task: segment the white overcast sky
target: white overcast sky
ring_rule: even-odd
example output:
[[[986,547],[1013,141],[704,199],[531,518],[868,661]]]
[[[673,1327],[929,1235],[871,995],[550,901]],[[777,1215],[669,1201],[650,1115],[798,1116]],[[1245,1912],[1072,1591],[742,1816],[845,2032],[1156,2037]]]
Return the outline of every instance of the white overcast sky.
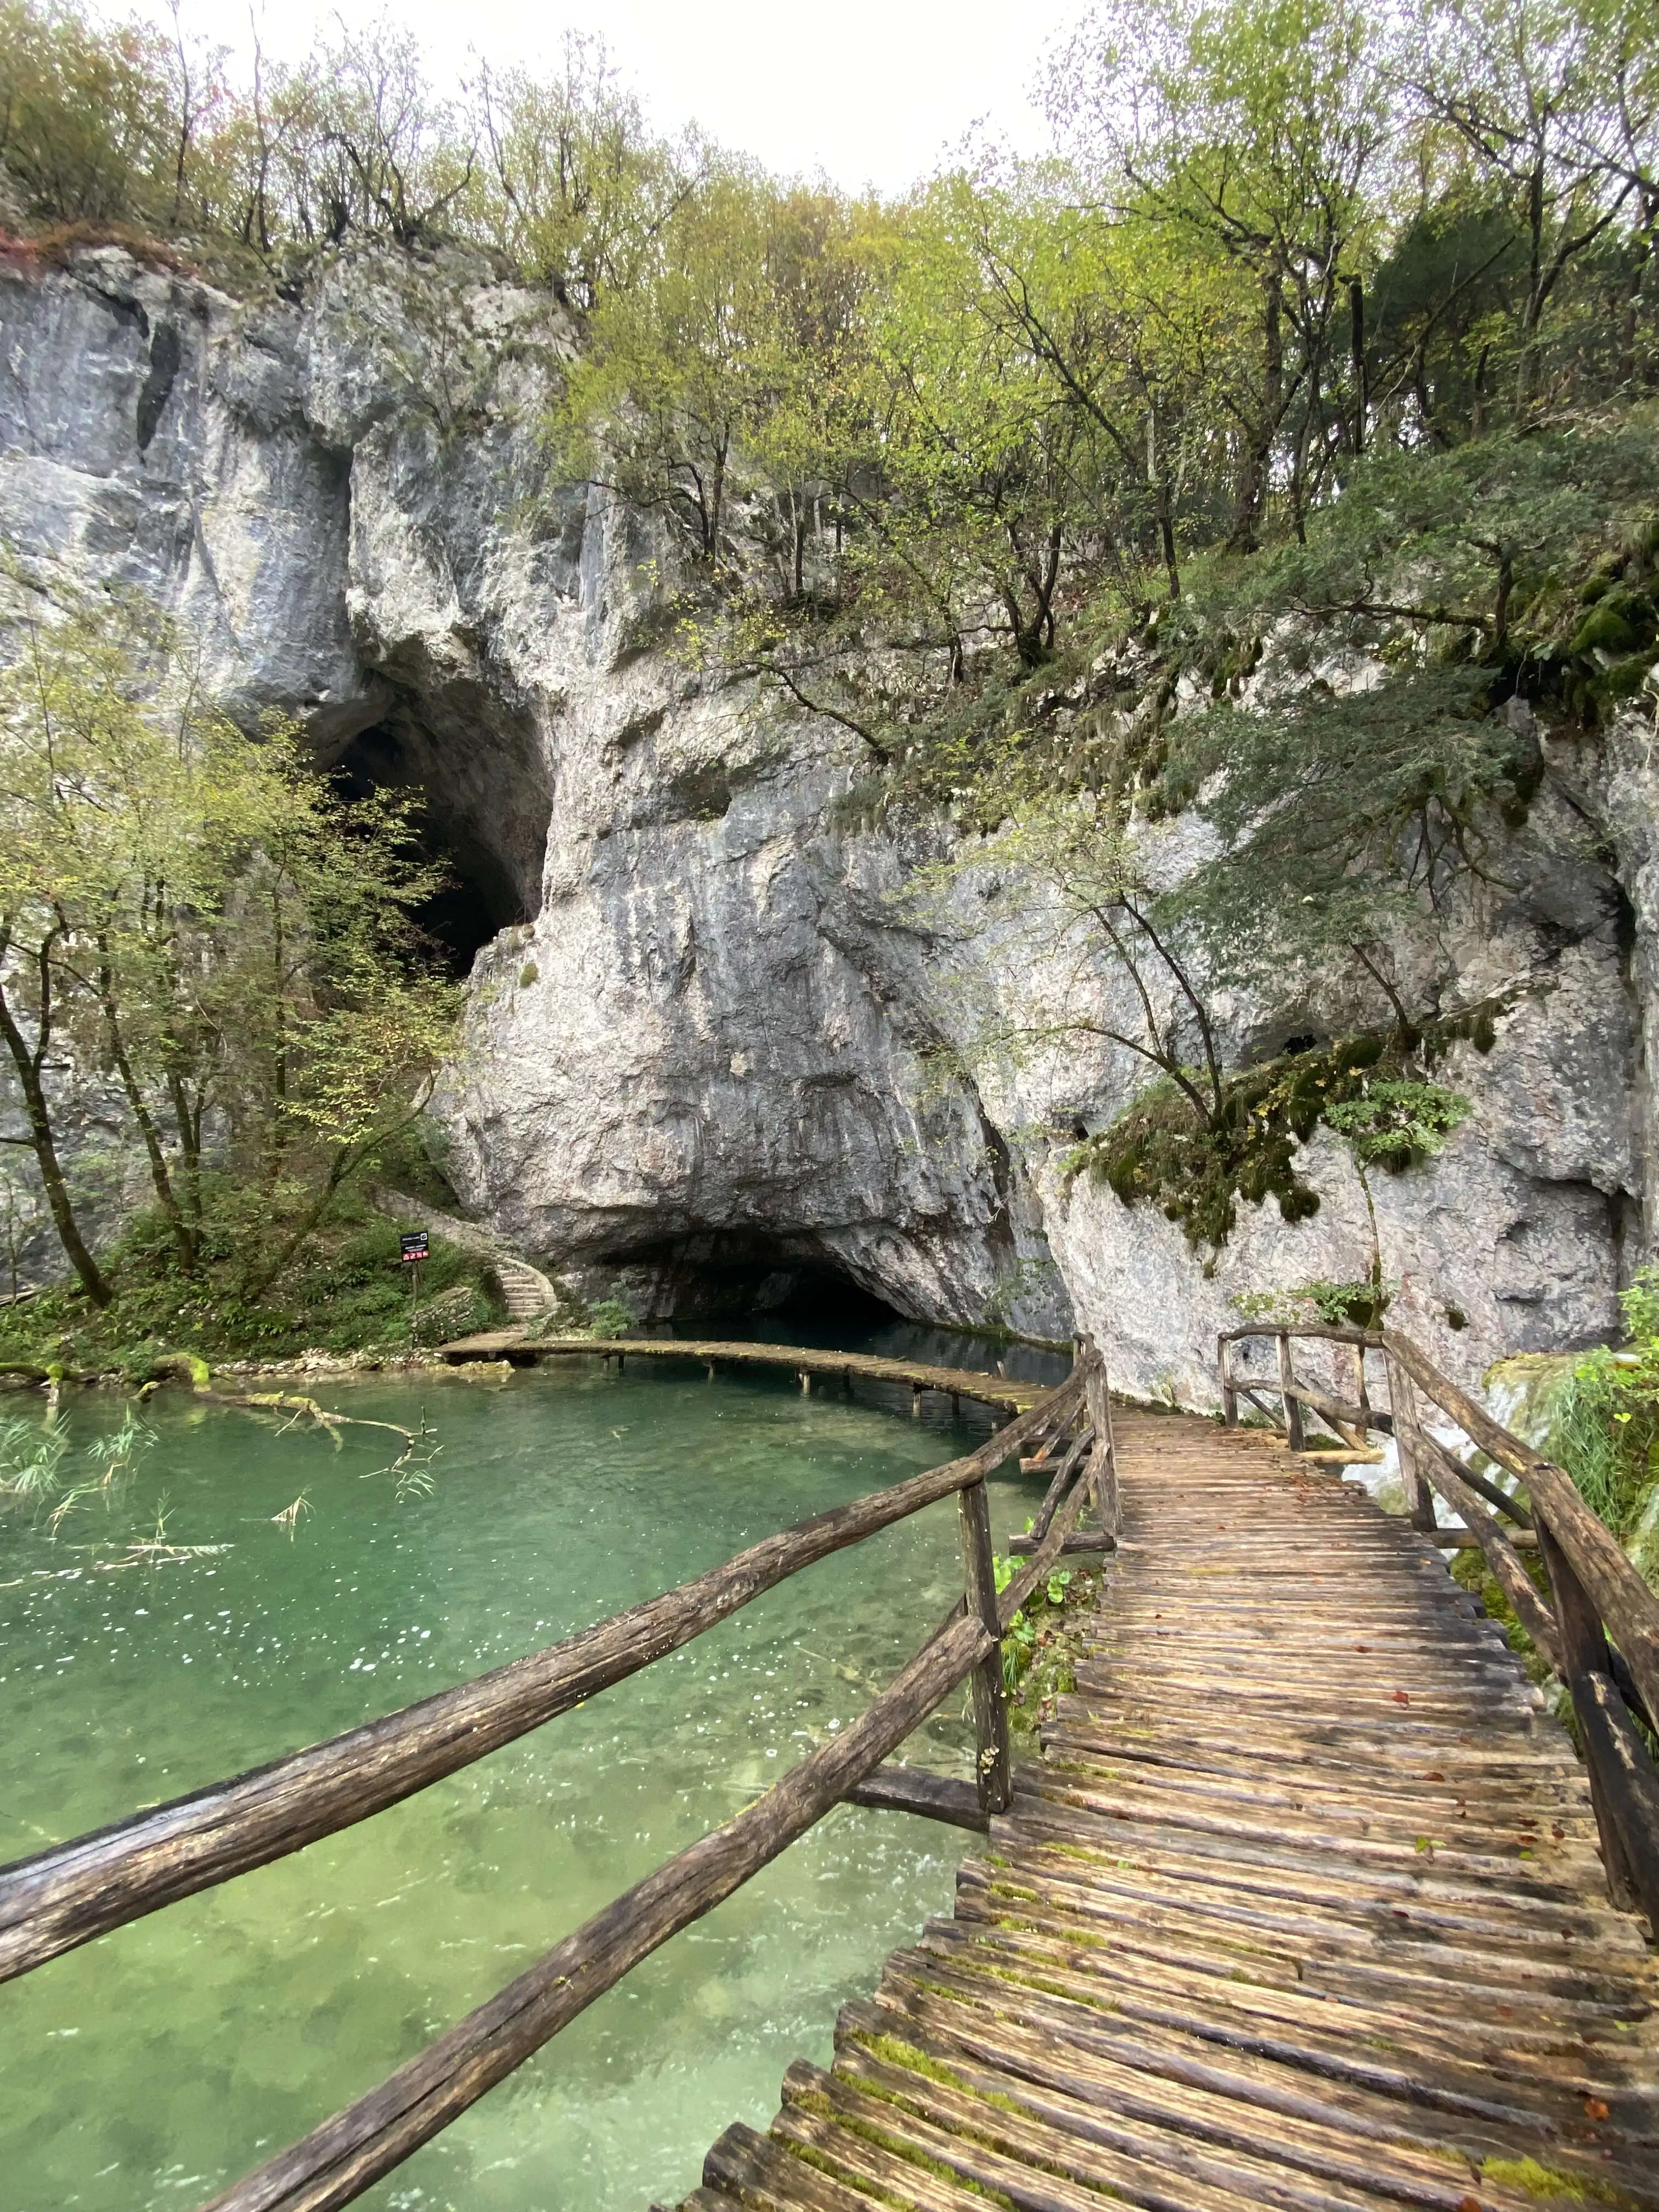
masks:
[[[502,65],[556,54],[568,27],[600,34],[659,129],[671,133],[693,119],[725,147],[750,153],[783,174],[824,173],[842,186],[896,191],[934,168],[943,153],[978,125],[1023,150],[1036,150],[1044,134],[1032,97],[1045,48],[1080,9],[1080,0],[1033,9],[975,0],[398,0],[393,13],[432,57],[437,78],[465,70],[470,47]],[[355,24],[382,12],[376,0],[264,0],[261,31],[267,52],[295,59],[337,12]],[[186,27],[237,49],[246,46],[246,0],[180,0]],[[140,0],[145,13],[161,15],[165,0]]]

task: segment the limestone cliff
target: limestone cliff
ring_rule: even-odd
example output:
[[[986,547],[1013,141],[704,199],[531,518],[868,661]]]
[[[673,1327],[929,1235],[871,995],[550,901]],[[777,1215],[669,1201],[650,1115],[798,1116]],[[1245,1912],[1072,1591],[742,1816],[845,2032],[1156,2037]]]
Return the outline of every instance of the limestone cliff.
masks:
[[[665,547],[648,520],[545,477],[538,425],[574,332],[551,301],[456,265],[362,256],[318,277],[302,299],[245,305],[104,248],[61,268],[0,265],[0,531],[16,564],[9,591],[131,584],[176,611],[201,640],[206,680],[241,719],[274,707],[303,719],[323,759],[368,781],[418,783],[459,883],[448,923],[474,961],[465,1046],[439,1100],[461,1197],[523,1249],[591,1286],[623,1268],[636,1297],[663,1304],[722,1273],[755,1286],[802,1264],[830,1267],[914,1317],[1100,1335],[1123,1387],[1207,1401],[1215,1336],[1235,1291],[1364,1269],[1364,1203],[1343,1147],[1322,1136],[1304,1162],[1322,1206],[1300,1225],[1249,1206],[1208,1279],[1175,1224],[1058,1171],[1076,1127],[1103,1127],[1130,1092],[1132,1066],[1078,1048],[975,1086],[954,1064],[973,996],[1017,991],[998,932],[964,895],[946,927],[898,908],[890,894],[948,828],[862,829],[843,802],[870,763],[851,734],[696,672],[668,649]],[[1460,969],[1472,992],[1521,981],[1489,1054],[1460,1047],[1449,1073],[1478,1109],[1437,1163],[1376,1183],[1384,1261],[1405,1282],[1401,1312],[1455,1372],[1469,1376],[1501,1352],[1588,1342],[1613,1330],[1616,1288],[1641,1255],[1656,1128],[1645,1073],[1659,1002],[1659,789],[1636,722],[1598,759],[1570,764],[1613,828],[1620,884],[1595,860],[1472,918]],[[1284,1039],[1283,1009],[1224,1008],[1232,1053]]]

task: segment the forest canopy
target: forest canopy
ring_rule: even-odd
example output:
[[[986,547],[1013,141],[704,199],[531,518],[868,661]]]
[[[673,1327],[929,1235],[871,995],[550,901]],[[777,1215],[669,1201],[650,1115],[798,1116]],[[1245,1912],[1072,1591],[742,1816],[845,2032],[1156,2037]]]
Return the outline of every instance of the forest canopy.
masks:
[[[180,31],[104,21],[52,0],[0,3],[0,214],[46,255],[101,234],[149,242],[236,286],[301,290],[315,257],[368,240],[419,255],[459,244],[521,283],[550,288],[579,319],[581,350],[552,430],[557,459],[662,511],[696,557],[759,599],[739,643],[799,678],[782,636],[799,614],[857,611],[860,629],[940,660],[948,682],[986,645],[1034,669],[1103,594],[1134,607],[1177,597],[1194,559],[1301,539],[1373,452],[1428,454],[1640,397],[1655,372],[1654,235],[1659,222],[1659,29],[1651,0],[1109,0],[1048,60],[1049,154],[1022,161],[989,144],[887,204],[774,176],[696,137],[657,135],[597,40],[573,35],[552,73],[500,72],[481,59],[462,85],[441,92],[405,33],[350,29],[298,67],[258,58],[246,73]],[[819,623],[811,663],[834,652]]]

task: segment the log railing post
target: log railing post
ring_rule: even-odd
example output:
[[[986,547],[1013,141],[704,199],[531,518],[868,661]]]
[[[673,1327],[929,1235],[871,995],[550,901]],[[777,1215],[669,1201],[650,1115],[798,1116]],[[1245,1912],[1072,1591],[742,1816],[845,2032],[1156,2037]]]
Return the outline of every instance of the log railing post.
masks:
[[[1110,1407],[1109,1380],[1103,1358],[1091,1341],[1090,1347],[1091,1365],[1085,1383],[1085,1401],[1089,1421],[1094,1433],[1091,1480],[1095,1505],[1103,1530],[1115,1540],[1120,1521],[1120,1502]]]
[[[1357,1341],[1352,1346],[1355,1387],[1355,1404],[1361,1416],[1359,1429],[1362,1438],[1369,1425],[1364,1418],[1371,1410],[1369,1398],[1365,1363],[1365,1345]]]
[[[1304,1447],[1301,1403],[1290,1394],[1294,1382],[1289,1331],[1276,1331],[1278,1367],[1283,1414],[1289,1449],[1299,1453]]]
[[[1599,1710],[1590,1683],[1591,1676],[1610,1677],[1610,1659],[1601,1620],[1541,1514],[1535,1514],[1535,1528],[1552,1592],[1557,1625],[1560,1668],[1579,1722],[1609,1897],[1616,1908],[1628,1910],[1638,1902],[1638,1892],[1616,1810],[1619,1777],[1609,1773],[1599,1731],[1584,1722]]]
[[[1232,1429],[1237,1425],[1237,1393],[1233,1382],[1232,1346],[1231,1339],[1224,1334],[1218,1339],[1218,1365],[1224,1425]]]
[[[1421,1533],[1432,1533],[1436,1524],[1433,1495],[1423,1466],[1425,1454],[1419,1431],[1414,1386],[1399,1362],[1390,1358],[1386,1363],[1400,1472],[1411,1524]]]
[[[987,1491],[982,1476],[958,1493],[959,1528],[968,1615],[981,1621],[996,1640],[988,1656],[975,1666],[970,1679],[974,1710],[975,1747],[975,1779],[981,1807],[987,1814],[1005,1812],[1012,1801],[1012,1750],[1001,1673],[1000,1636]]]

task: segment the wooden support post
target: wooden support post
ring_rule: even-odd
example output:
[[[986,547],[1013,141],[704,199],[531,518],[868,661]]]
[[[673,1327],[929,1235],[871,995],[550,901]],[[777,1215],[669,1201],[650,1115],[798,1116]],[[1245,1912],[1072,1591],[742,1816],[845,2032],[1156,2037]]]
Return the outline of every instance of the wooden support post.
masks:
[[[1301,1404],[1289,1394],[1294,1381],[1289,1333],[1280,1330],[1276,1336],[1279,1375],[1283,1417],[1289,1449],[1294,1452],[1301,1452],[1304,1443]]]
[[[1422,1533],[1431,1533],[1436,1526],[1433,1497],[1425,1470],[1425,1446],[1420,1435],[1414,1386],[1397,1360],[1387,1360],[1388,1378],[1401,1476],[1405,1489],[1408,1515],[1413,1526]]]
[[[960,1394],[953,1390],[951,1395],[952,1420],[960,1419]]]
[[[1365,1364],[1365,1346],[1357,1343],[1352,1346],[1354,1367],[1355,1403],[1363,1416],[1371,1410],[1368,1395]]]
[[[623,1370],[625,1358],[625,1355],[619,1351],[616,1355],[617,1372],[620,1376]]]
[[[715,1379],[716,1372],[716,1367],[714,1362],[711,1361],[707,1364],[707,1380],[712,1382]]]
[[[920,1418],[921,1409],[922,1387],[918,1384],[912,1384],[911,1418]]]
[[[801,1395],[810,1395],[811,1377],[809,1370],[803,1370],[799,1371],[799,1380]]]
[[[1233,1382],[1232,1354],[1234,1346],[1228,1338],[1223,1336],[1218,1339],[1218,1366],[1224,1424],[1228,1429],[1237,1426],[1238,1412],[1237,1393]]]
[[[842,1370],[843,1395],[849,1399],[854,1395],[852,1371],[850,1368]]]
[[[1090,1476],[1095,1506],[1103,1532],[1115,1540],[1119,1524],[1120,1507],[1108,1380],[1103,1363],[1095,1351],[1094,1361],[1085,1383],[1085,1399],[1089,1420],[1095,1434]]]
[[[986,1485],[981,1477],[958,1493],[959,1526],[968,1617],[981,1622],[997,1641],[971,1675],[975,1733],[975,1781],[981,1807],[987,1814],[1006,1811],[1012,1801],[1012,1751],[1001,1674],[1000,1633]]]
[[[1616,1908],[1628,1910],[1638,1901],[1632,1870],[1616,1815],[1619,1776],[1608,1772],[1606,1749],[1594,1727],[1583,1728],[1583,1708],[1600,1709],[1588,1677],[1609,1675],[1610,1661],[1601,1620],[1540,1513],[1534,1521],[1554,1605],[1562,1673],[1581,1722],[1592,1805],[1596,1820],[1609,1898]]]
[[[1623,1845],[1628,1877],[1652,1929],[1659,1934],[1659,1774],[1615,1682],[1605,1675],[1593,1673],[1583,1676],[1573,1701],[1581,1731]]]

